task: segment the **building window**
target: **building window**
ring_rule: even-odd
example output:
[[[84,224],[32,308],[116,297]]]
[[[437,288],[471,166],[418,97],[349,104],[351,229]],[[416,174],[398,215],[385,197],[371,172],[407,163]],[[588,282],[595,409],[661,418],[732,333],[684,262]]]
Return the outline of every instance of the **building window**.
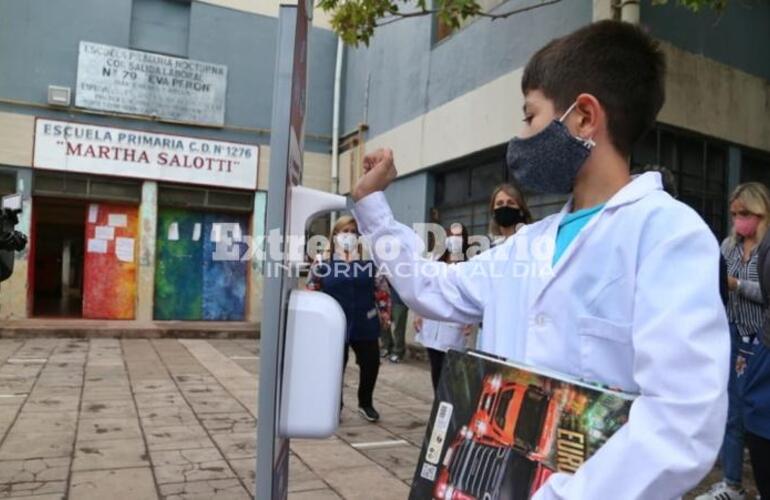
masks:
[[[658,126],[646,135],[633,151],[631,160],[632,168],[653,164],[667,167],[674,175],[679,199],[698,212],[717,236],[722,237],[726,231],[727,145],[713,139],[684,132],[662,126]]]
[[[489,197],[496,186],[507,181],[506,167],[503,160],[504,148],[497,147],[487,151],[472,155],[439,170],[436,176],[434,211],[437,215],[437,222],[446,227],[455,222],[463,223],[471,235],[487,235],[489,220]]]
[[[208,209],[236,212],[251,213],[254,209],[254,194],[250,191],[243,191],[172,185],[159,185],[158,205],[185,208]]]
[[[142,181],[130,179],[91,176],[40,170],[35,172],[33,179],[33,196],[45,196],[61,198],[75,198],[89,200],[102,200],[119,201],[138,204],[141,200]]]
[[[188,57],[188,45],[190,21],[190,0],[133,0],[130,36],[130,45],[132,49],[158,53],[181,57]]]
[[[5,171],[0,171],[0,195],[6,195],[13,194],[17,192],[17,178],[16,173],[9,172]]]
[[[742,155],[741,164],[741,182],[748,182],[753,181],[762,183],[766,186],[770,187],[770,155],[749,151],[744,151]]]

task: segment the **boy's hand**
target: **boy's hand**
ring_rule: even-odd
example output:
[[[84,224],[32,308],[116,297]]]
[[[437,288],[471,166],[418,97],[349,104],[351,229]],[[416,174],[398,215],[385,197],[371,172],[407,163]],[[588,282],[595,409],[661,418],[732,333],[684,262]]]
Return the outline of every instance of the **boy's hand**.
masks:
[[[384,191],[396,176],[397,172],[394,163],[392,150],[387,148],[382,148],[366,155],[363,159],[363,166],[364,174],[357,182],[351,194],[354,201],[356,202],[370,194],[379,191]]]

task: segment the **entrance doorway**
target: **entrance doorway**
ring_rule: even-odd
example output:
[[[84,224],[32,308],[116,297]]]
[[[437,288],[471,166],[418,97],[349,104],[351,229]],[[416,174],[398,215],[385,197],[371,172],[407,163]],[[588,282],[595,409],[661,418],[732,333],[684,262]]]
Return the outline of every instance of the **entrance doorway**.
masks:
[[[85,226],[87,205],[84,201],[49,198],[34,198],[33,205],[35,227],[34,232],[33,315],[37,317],[64,317],[79,318],[82,314]]]

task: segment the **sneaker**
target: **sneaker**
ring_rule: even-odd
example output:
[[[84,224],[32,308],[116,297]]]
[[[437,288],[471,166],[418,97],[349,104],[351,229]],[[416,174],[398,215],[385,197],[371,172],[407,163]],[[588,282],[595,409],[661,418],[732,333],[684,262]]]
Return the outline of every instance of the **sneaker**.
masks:
[[[390,351],[386,350],[387,349],[382,349],[380,353],[380,357],[382,358],[386,358],[390,356],[391,355]]]
[[[712,485],[710,489],[705,493],[699,496],[694,500],[745,500],[745,490],[739,487],[737,488],[728,484],[727,482],[722,481]]]
[[[402,360],[401,359],[398,355],[394,354],[393,354],[391,356],[390,354],[389,361],[392,363],[398,363]]]
[[[359,412],[367,421],[371,422],[375,422],[379,420],[380,416],[378,412],[371,406],[365,407],[359,407]]]

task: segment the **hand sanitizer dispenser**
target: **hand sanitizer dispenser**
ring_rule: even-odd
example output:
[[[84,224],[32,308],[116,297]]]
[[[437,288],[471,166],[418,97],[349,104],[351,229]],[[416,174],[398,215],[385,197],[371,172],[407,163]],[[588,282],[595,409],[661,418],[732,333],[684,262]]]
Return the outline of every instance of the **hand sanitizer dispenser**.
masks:
[[[342,373],[346,325],[346,318],[340,305],[330,296],[320,292],[294,290],[290,293],[286,322],[284,359],[278,431],[281,436],[287,438],[327,438],[338,428],[342,385]],[[288,262],[299,266],[304,260],[304,238],[307,221],[317,214],[327,211],[345,209],[346,197],[297,186],[292,188],[292,207],[289,222]]]
[[[331,436],[337,428],[339,419],[346,320],[342,309],[335,299],[323,293],[295,289],[290,295],[287,323],[279,430],[282,437],[299,438],[323,438]]]

